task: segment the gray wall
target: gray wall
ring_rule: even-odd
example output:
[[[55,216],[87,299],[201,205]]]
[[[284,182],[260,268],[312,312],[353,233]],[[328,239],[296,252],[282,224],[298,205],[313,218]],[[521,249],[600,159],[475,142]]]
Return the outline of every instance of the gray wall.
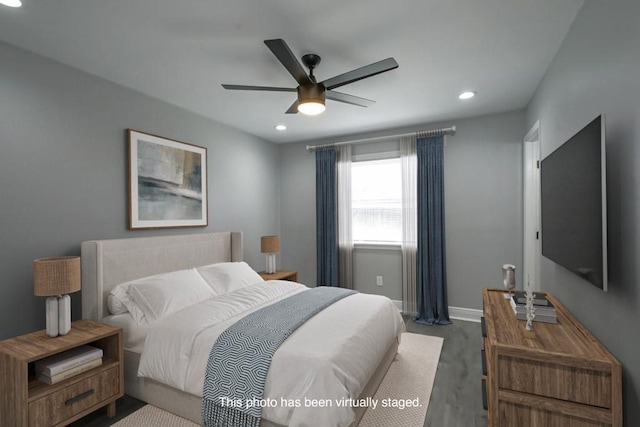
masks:
[[[640,3],[636,0],[618,0],[610,2],[586,1],[536,93],[527,111],[527,124],[532,125],[539,117],[541,124],[541,139],[542,157],[546,156],[579,129],[601,113],[606,115],[607,137],[607,167],[609,262],[609,290],[606,294],[542,257],[541,266],[541,287],[555,294],[570,310],[623,364],[625,426],[640,426],[640,409],[638,391],[640,384],[640,330],[637,326],[640,310],[640,234],[637,227],[640,214],[640,43]]]
[[[397,129],[386,134],[391,135],[421,129],[457,126],[457,135],[447,137],[445,156],[446,238],[449,305],[458,307],[482,309],[481,292],[483,287],[501,287],[501,266],[506,262],[522,266],[522,139],[524,135],[524,112],[520,111],[442,123],[425,124],[413,129]],[[314,284],[316,279],[315,216],[315,156],[305,149],[306,143],[281,145],[280,150],[282,168],[281,179],[281,234],[283,239],[281,256],[283,267],[299,270],[302,283]],[[379,252],[367,249],[358,251],[355,257],[355,287],[363,291],[380,293],[396,299],[401,296],[399,266],[400,258],[397,251]],[[383,289],[371,286],[378,274],[385,278]],[[355,135],[347,139],[357,139],[361,136]]]
[[[0,339],[44,328],[44,299],[33,295],[32,260],[39,257],[78,255],[80,242],[84,240],[241,229],[245,234],[245,258],[254,268],[264,269],[264,257],[259,251],[260,235],[279,233],[278,198],[278,149],[275,145],[93,76],[4,44],[0,43],[0,295]],[[206,147],[209,161],[209,226],[205,228],[127,231],[127,158],[125,128],[131,128]],[[80,292],[72,295],[73,319],[81,315]]]
[[[401,249],[397,246],[389,246],[377,248],[370,246],[355,248],[353,258],[354,284],[354,288],[361,292],[386,296],[393,300],[402,301],[402,256]],[[381,287],[376,284],[376,276],[381,276],[383,280],[383,284]]]

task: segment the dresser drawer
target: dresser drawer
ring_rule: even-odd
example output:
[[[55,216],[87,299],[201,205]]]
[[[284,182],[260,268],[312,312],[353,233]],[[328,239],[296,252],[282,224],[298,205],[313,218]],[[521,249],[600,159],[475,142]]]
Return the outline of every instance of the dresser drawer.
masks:
[[[500,389],[510,390],[567,401],[605,408],[610,408],[612,403],[611,391],[612,387],[612,381],[611,374],[603,370],[593,370],[570,367],[549,362],[541,362],[528,360],[520,358],[500,356],[498,360],[498,381]]]
[[[103,402],[119,393],[119,366],[114,366],[62,389],[29,403],[29,423],[30,427],[52,426],[70,418],[77,414]]]

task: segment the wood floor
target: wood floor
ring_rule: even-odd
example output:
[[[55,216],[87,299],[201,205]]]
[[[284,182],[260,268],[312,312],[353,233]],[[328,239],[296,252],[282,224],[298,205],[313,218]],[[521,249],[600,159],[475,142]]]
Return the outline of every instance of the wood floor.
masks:
[[[436,375],[433,391],[424,426],[429,427],[486,427],[486,411],[482,410],[481,391],[481,369],[480,350],[482,343],[480,324],[456,320],[451,325],[437,326],[427,326],[417,324],[405,317],[407,332],[444,337],[444,343]],[[107,427],[143,406],[143,402],[127,396],[117,402],[117,416],[110,419],[106,417],[106,409],[100,410],[72,424],[71,427]]]
[[[486,412],[482,407],[481,386],[482,370],[480,352],[482,345],[481,328],[479,323],[454,320],[452,324],[440,326],[428,326],[417,324],[405,317],[407,332],[444,337],[444,342],[424,427],[487,427]]]

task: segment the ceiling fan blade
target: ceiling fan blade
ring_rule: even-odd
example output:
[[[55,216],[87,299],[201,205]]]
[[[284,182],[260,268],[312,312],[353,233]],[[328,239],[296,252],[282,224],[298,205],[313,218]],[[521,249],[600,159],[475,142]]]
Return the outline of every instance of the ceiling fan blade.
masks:
[[[294,114],[298,113],[298,101],[296,100],[289,108],[285,113],[288,114]]]
[[[296,58],[284,40],[280,39],[273,39],[271,40],[265,40],[264,42],[282,64],[300,85],[304,86],[314,84],[314,82],[310,79],[305,70]]]
[[[363,107],[367,107],[375,104],[375,101],[368,99],[355,96],[339,92],[326,90],[325,95],[326,99],[337,101],[349,104]]]
[[[398,68],[398,64],[394,58],[388,58],[368,65],[342,74],[326,80],[321,83],[329,90],[366,78],[397,68]]]
[[[222,84],[223,87],[228,90],[240,90],[263,91],[286,92],[297,92],[297,88],[285,88],[277,87],[255,86],[240,85],[228,84]]]

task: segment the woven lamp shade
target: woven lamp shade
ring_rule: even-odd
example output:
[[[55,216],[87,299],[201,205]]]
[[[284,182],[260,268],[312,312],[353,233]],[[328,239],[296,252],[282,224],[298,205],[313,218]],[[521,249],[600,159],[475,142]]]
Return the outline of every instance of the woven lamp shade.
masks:
[[[33,261],[34,275],[34,296],[50,296],[67,294],[81,290],[81,276],[80,257],[75,257],[71,256],[68,257],[41,258]]]
[[[279,252],[280,248],[280,240],[278,236],[261,236],[261,253],[275,253]]]

